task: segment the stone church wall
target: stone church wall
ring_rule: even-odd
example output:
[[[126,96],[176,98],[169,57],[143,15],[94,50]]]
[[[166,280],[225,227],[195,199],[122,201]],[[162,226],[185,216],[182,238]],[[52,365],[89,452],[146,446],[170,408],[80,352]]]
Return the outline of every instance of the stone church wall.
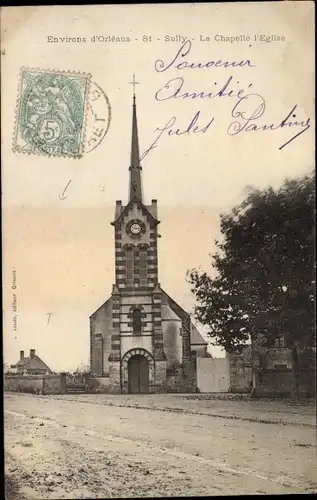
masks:
[[[167,369],[169,369],[176,365],[181,365],[182,361],[182,338],[180,334],[180,330],[181,322],[177,321],[162,321],[163,339],[163,345],[166,356],[167,364]]]
[[[98,376],[109,373],[109,363],[108,359],[111,349],[112,310],[112,301],[110,299],[104,304],[91,316],[90,321],[91,349],[91,373]]]
[[[132,219],[136,219],[141,220],[147,227],[148,223],[147,216],[142,214],[142,213],[138,208],[137,203],[133,203],[133,204],[123,218],[122,222],[122,226],[125,227],[128,222]],[[124,230],[121,235],[121,242],[122,246],[126,244],[135,244],[135,240]],[[139,238],[138,243],[145,243],[150,245],[150,234],[147,230],[144,235]],[[123,210],[126,207],[122,207]]]
[[[121,338],[121,356],[123,357],[126,353],[132,349],[139,348],[143,349],[147,351],[148,351],[151,355],[153,350],[152,347],[152,340],[151,336],[147,335],[131,336],[122,335]]]
[[[155,364],[155,383],[153,388],[153,392],[158,393],[166,393],[167,391],[167,377],[166,362],[167,361],[164,360],[160,361],[156,361]]]
[[[103,374],[103,338],[101,333],[96,334],[92,332],[91,337],[91,371],[94,375],[98,376],[102,376]]]
[[[142,313],[143,314],[142,321],[142,335],[140,335],[145,337],[152,334],[153,328],[153,319],[152,315],[153,305],[150,297],[146,295],[140,295],[136,296],[128,297],[126,296],[122,297],[120,312],[120,329],[122,338],[126,336],[132,336],[135,338],[139,338],[139,336],[133,336],[132,315],[131,307],[137,306],[141,307]],[[131,347],[141,347],[143,346],[134,345]],[[146,349],[152,352],[152,346],[150,350],[144,347]],[[122,350],[121,355],[124,354]]]

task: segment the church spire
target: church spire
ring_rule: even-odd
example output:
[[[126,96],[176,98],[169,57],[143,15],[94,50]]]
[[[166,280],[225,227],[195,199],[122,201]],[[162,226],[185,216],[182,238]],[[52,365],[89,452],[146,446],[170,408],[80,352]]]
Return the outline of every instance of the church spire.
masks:
[[[135,75],[133,75],[133,81],[129,83],[133,84],[133,106],[132,129],[131,156],[129,169],[130,173],[129,188],[129,202],[135,195],[142,202],[142,191],[141,172],[142,168],[140,164],[139,148],[138,135],[137,123],[136,108],[135,85],[139,83],[135,81]]]

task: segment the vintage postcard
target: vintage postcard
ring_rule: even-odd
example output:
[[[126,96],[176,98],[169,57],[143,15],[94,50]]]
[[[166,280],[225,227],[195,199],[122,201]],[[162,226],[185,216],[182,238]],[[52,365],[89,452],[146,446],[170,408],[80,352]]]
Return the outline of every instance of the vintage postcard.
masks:
[[[6,500],[31,499],[202,496],[317,492],[315,395],[316,391],[314,200],[314,97],[314,3],[309,1],[5,7],[1,9],[1,77],[3,308],[5,482]]]

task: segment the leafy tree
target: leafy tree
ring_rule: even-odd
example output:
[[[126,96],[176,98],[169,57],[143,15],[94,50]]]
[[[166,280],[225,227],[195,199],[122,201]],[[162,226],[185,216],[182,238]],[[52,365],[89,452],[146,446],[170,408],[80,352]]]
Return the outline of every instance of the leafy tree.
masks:
[[[293,378],[293,395],[298,394],[298,349],[310,347],[314,344],[314,290],[315,280],[314,221],[314,178],[312,174],[293,180],[287,180],[278,191],[271,188],[261,191],[249,187],[246,199],[229,214],[221,214],[221,224],[222,242],[216,241],[217,253],[212,256],[212,266],[216,276],[212,278],[205,272],[195,269],[188,272],[188,278],[198,304],[195,308],[195,316],[203,324],[209,327],[209,335],[215,343],[223,347],[228,351],[238,351],[251,339],[255,346],[259,344],[259,338],[268,347],[272,346],[277,338],[283,334],[287,346],[292,352]]]

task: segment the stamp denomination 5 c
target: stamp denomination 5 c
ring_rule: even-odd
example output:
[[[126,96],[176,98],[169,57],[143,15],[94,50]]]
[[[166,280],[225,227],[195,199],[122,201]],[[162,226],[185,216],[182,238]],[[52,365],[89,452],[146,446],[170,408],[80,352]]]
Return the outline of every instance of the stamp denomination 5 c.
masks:
[[[13,150],[17,152],[42,155],[78,158],[82,157],[85,140],[87,98],[89,89],[90,75],[83,73],[62,72],[55,70],[43,70],[22,68],[16,115],[16,119]]]

